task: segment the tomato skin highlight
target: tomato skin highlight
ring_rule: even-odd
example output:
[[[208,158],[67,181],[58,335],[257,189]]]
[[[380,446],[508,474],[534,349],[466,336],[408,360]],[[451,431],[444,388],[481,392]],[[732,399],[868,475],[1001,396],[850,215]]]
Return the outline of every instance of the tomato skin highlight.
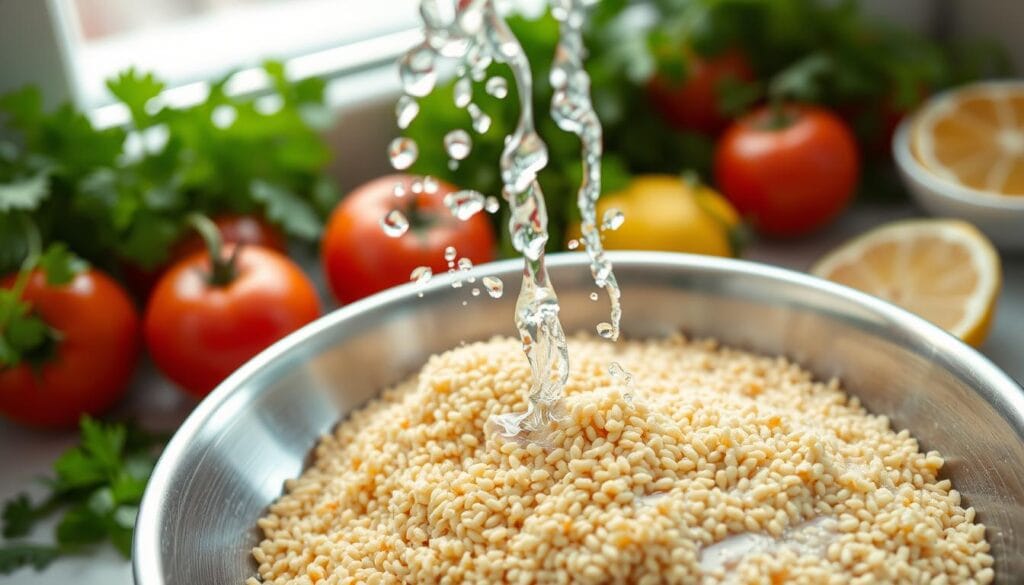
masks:
[[[244,246],[237,255],[235,278],[223,286],[210,285],[207,278],[211,268],[209,254],[204,251],[189,256],[169,269],[156,285],[146,309],[144,331],[147,346],[156,365],[173,381],[194,396],[203,397],[240,366],[274,342],[318,317],[320,313],[319,301],[314,286],[300,268],[286,257],[272,250],[257,246]],[[225,246],[225,255],[231,255],[234,246]]]
[[[337,206],[329,219],[321,245],[322,266],[333,295],[342,303],[350,303],[390,287],[408,282],[412,271],[419,266],[429,266],[436,275],[449,269],[443,253],[447,246],[455,246],[458,256],[468,258],[475,264],[493,260],[496,244],[494,229],[483,211],[462,222],[453,217],[443,202],[444,195],[459,190],[454,186],[439,180],[436,193],[412,193],[413,176],[397,174],[378,178],[356,188]],[[409,218],[412,224],[406,233],[396,238],[385,235],[380,224],[380,219],[393,209],[401,209]],[[403,184],[407,194],[401,198],[394,197],[393,190],[397,183]],[[427,225],[417,226],[413,214],[419,215]]]
[[[716,135],[729,124],[730,118],[720,110],[718,103],[718,84],[730,78],[742,82],[751,82],[755,80],[755,75],[746,57],[738,50],[733,49],[712,57],[691,56],[686,76],[682,81],[674,82],[656,74],[648,84],[648,94],[652,103],[670,125],[678,130],[699,132],[708,135]]]
[[[22,296],[48,325],[58,331],[60,336],[54,357],[36,370],[26,362],[0,371],[0,413],[24,425],[49,428],[74,428],[83,414],[98,415],[106,411],[124,395],[138,360],[140,327],[137,312],[128,294],[111,278],[96,269],[89,269],[75,276],[70,283],[60,286],[47,286],[44,274],[37,270],[30,277]],[[9,275],[0,286],[10,289],[15,277]]]
[[[783,109],[788,122],[778,127],[772,125],[775,114],[767,107],[756,110],[734,123],[721,137],[715,155],[715,174],[717,185],[743,216],[751,219],[755,228],[763,234],[775,237],[795,237],[807,234],[828,224],[846,207],[854,192],[859,174],[858,148],[852,133],[839,116],[817,106],[791,105]]]

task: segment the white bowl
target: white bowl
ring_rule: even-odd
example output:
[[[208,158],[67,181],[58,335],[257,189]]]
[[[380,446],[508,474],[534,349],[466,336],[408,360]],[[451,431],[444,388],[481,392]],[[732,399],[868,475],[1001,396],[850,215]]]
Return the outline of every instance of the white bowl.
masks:
[[[901,123],[894,136],[892,148],[894,158],[904,184],[921,207],[934,216],[960,218],[973,224],[986,234],[998,248],[1006,250],[1024,250],[1024,196],[1004,196],[967,187],[940,177],[924,168],[912,153],[910,147],[910,129],[914,123],[911,116]],[[941,99],[941,94],[931,99]]]

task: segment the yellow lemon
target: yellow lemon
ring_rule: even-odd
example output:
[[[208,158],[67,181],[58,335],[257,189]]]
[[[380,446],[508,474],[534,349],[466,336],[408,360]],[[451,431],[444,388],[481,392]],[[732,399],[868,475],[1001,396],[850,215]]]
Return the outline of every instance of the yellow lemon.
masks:
[[[602,196],[597,205],[598,224],[609,213],[622,212],[625,221],[614,230],[609,225],[602,233],[605,249],[626,250],[653,250],[683,252],[720,256],[735,255],[733,236],[740,224],[739,216],[729,202],[708,187],[692,184],[677,176],[665,175],[641,175],[632,179],[625,189]],[[570,238],[579,238],[580,229],[577,224],[570,231]]]
[[[818,262],[810,271],[816,275],[870,293],[907,309],[943,328],[972,345],[979,346],[984,341],[991,324],[1001,284],[1001,270],[998,254],[989,240],[970,224],[958,220],[922,219],[895,222],[872,230],[844,244]]]

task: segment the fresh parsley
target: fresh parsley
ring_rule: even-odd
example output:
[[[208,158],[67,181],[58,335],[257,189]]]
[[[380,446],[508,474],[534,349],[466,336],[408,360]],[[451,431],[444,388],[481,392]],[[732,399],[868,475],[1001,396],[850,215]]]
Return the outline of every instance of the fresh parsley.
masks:
[[[324,81],[314,78],[290,82],[281,63],[269,62],[263,67],[272,87],[268,95],[235,97],[224,91],[232,76],[212,82],[206,100],[191,107],[172,108],[159,99],[166,84],[151,74],[129,69],[107,82],[111,94],[131,112],[128,127],[100,129],[69,104],[47,112],[37,88],[28,87],[0,97],[0,125],[15,141],[0,143],[0,275],[19,270],[29,253],[22,229],[6,229],[27,217],[46,245],[58,240],[93,264],[115,274],[128,265],[149,269],[164,262],[172,245],[187,228],[184,218],[189,212],[262,214],[298,241],[313,242],[319,236],[324,219],[340,197],[324,170],[332,155],[320,133],[332,119],[324,100]]]
[[[80,552],[87,546],[108,541],[128,559],[130,555],[134,523],[146,484],[154,466],[163,438],[143,432],[133,425],[100,422],[86,416],[80,422],[81,443],[64,453],[54,464],[54,476],[46,481],[50,491],[49,496],[35,504],[27,494],[20,494],[7,502],[2,511],[4,544],[0,548],[0,574],[7,574],[23,567],[44,568],[60,556]],[[57,513],[62,514],[56,528],[55,545],[44,545],[21,541],[37,523]]]

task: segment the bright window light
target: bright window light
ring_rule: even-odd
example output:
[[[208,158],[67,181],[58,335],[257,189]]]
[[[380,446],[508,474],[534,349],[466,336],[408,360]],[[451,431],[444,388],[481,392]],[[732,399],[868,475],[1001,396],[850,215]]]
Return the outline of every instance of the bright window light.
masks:
[[[247,71],[269,58],[287,60],[290,76],[320,75],[330,77],[366,69],[393,60],[417,40],[417,0],[50,0],[64,43],[65,58],[75,100],[82,108],[96,109],[113,101],[103,83],[129,66],[154,73],[173,88],[184,89],[175,101],[190,101],[188,88],[235,70]],[[251,75],[247,90],[258,91],[259,77]]]

